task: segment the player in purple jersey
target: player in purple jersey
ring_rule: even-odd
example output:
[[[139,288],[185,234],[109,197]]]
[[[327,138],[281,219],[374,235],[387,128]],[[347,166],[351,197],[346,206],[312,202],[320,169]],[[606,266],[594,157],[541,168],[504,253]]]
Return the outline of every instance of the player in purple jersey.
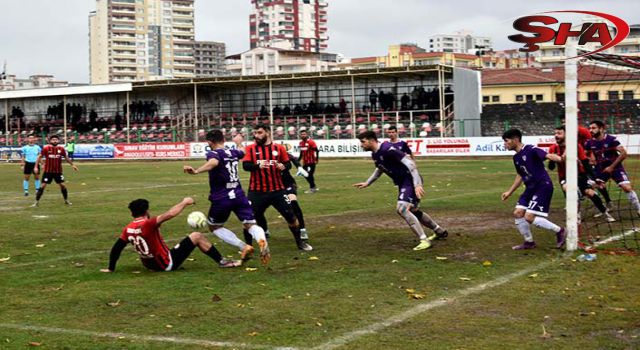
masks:
[[[609,179],[613,179],[626,194],[629,200],[640,216],[640,202],[637,195],[634,190],[622,164],[623,160],[627,157],[627,153],[625,149],[614,136],[606,134],[605,124],[601,121],[596,120],[591,122],[589,128],[592,138],[586,142],[586,148],[595,163],[596,182],[600,188],[605,188],[606,183]]]
[[[531,145],[525,145],[521,142],[522,134],[518,129],[512,129],[505,132],[502,137],[506,148],[511,151],[516,151],[513,160],[517,174],[514,182],[510,188],[500,196],[503,201],[509,198],[520,185],[524,182],[525,190],[520,197],[514,211],[515,223],[518,230],[524,238],[524,243],[511,248],[515,250],[531,249],[536,247],[530,228],[530,224],[552,231],[556,233],[556,247],[561,249],[566,239],[565,229],[553,223],[547,219],[553,193],[553,184],[545,168],[544,161],[548,159],[559,163],[563,159],[558,155],[548,153],[541,149]]]
[[[206,153],[207,162],[195,170],[192,166],[184,166],[183,172],[194,175],[208,171],[210,191],[209,200],[211,204],[208,221],[209,227],[214,234],[225,242],[241,249],[243,260],[248,259],[253,252],[253,247],[240,240],[235,234],[223,226],[233,211],[237,218],[243,223],[244,227],[259,244],[262,263],[266,265],[270,260],[270,253],[264,230],[257,224],[250,204],[242,189],[238,175],[238,163],[244,156],[242,143],[243,139],[240,134],[233,138],[237,149],[224,149],[224,136],[220,130],[211,130],[206,134],[206,139],[211,150]]]
[[[392,125],[387,130],[387,136],[388,134],[390,140],[389,142],[393,144],[395,147],[411,157],[411,159],[415,160],[415,158],[411,150],[406,142],[399,139],[398,134],[397,127]]]
[[[415,162],[408,156],[389,142],[379,143],[376,134],[372,131],[366,131],[357,136],[364,151],[371,151],[376,168],[374,172],[366,182],[358,183],[352,186],[359,188],[366,188],[374,182],[384,173],[388,175],[399,189],[397,205],[397,213],[407,222],[411,229],[421,241],[413,250],[422,250],[431,247],[431,240],[438,238],[445,238],[448,234],[446,230],[441,227],[426,213],[418,209],[420,200],[424,195],[422,178],[418,172]],[[427,237],[421,224],[423,224],[434,231],[433,235]]]

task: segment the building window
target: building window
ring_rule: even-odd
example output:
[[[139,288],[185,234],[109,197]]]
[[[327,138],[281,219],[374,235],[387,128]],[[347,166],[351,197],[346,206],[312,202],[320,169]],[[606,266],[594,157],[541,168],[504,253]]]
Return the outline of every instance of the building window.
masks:
[[[524,100],[524,99],[523,95],[516,95],[515,98],[516,96],[516,101],[519,102],[525,101]]]
[[[623,99],[626,100],[632,100],[634,97],[634,92],[631,90],[627,90],[623,91]]]
[[[483,103],[487,103],[490,102],[490,97],[488,96],[483,96]]]
[[[500,96],[492,96],[491,99],[492,102],[500,102]]]
[[[565,94],[563,93],[556,93],[555,98],[557,103],[558,102],[564,102],[565,98]]]
[[[542,94],[538,94],[535,96],[535,100],[538,101],[543,101],[543,96]]]
[[[589,101],[598,101],[599,99],[599,93],[597,92],[588,92],[587,99]]]
[[[608,99],[611,100],[619,100],[619,92],[617,91],[608,91]]]
[[[534,100],[534,96],[532,95],[526,95],[526,100],[527,102],[532,101]]]

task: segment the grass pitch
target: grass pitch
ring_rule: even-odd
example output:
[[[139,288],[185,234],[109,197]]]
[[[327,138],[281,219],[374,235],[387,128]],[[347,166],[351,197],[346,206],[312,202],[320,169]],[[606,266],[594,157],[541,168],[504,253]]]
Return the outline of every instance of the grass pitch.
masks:
[[[57,185],[50,184],[38,208],[28,208],[35,196],[22,197],[19,165],[0,164],[0,266],[2,305],[0,309],[0,349],[20,349],[35,345],[50,349],[198,349],[202,348],[395,349],[597,348],[622,349],[640,347],[640,272],[637,257],[600,255],[595,262],[577,262],[553,249],[555,235],[533,228],[539,249],[516,253],[509,248],[520,241],[511,216],[517,193],[505,204],[498,199],[514,180],[511,159],[419,160],[419,168],[425,179],[427,194],[421,206],[449,231],[450,237],[426,251],[415,252],[410,249],[417,243],[403,220],[394,213],[397,191],[385,175],[369,189],[357,190],[350,186],[367,178],[374,168],[370,160],[322,160],[317,170],[318,194],[299,194],[314,252],[298,252],[283,220],[270,208],[269,213],[273,262],[265,269],[256,259],[239,269],[221,269],[196,249],[180,271],[168,273],[146,272],[130,246],[123,252],[114,275],[97,271],[107,266],[109,250],[122,228],[131,220],[126,205],[135,198],[148,198],[152,214],[159,214],[186,196],[195,197],[197,205],[186,210],[208,211],[206,175],[192,176],[181,174],[182,165],[201,162],[173,162],[79,163],[80,173],[64,167],[73,207],[64,207]],[[162,233],[170,245],[189,233],[185,214],[162,225]],[[563,197],[556,188],[551,220],[562,223]],[[211,238],[225,255],[237,256],[235,249]],[[241,235],[240,224],[234,218],[226,226]],[[297,178],[301,188],[308,188],[302,178]],[[245,188],[249,173],[242,172]]]

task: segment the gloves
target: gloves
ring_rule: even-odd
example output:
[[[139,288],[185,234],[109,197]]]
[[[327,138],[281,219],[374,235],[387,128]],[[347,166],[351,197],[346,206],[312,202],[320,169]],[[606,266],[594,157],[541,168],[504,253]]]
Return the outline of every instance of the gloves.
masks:
[[[298,170],[296,174],[296,176],[301,176],[305,177],[305,178],[309,176],[308,172],[304,169],[301,167],[302,168],[298,168]]]

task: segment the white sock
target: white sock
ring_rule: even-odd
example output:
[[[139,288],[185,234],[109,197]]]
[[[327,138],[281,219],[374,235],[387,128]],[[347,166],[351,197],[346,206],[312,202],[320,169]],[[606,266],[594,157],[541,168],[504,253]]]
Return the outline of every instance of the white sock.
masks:
[[[550,230],[557,233],[561,230],[560,226],[557,225],[551,222],[545,218],[536,216],[533,223],[536,226],[545,229]]]
[[[628,198],[631,203],[636,210],[640,210],[640,201],[635,191],[631,191],[627,193]]]
[[[515,221],[515,226],[516,224],[518,230],[523,237],[526,242],[533,242],[533,239],[532,234],[530,228],[530,224],[523,218],[516,218]]]
[[[215,235],[226,243],[230,245],[238,247],[241,251],[246,245],[246,243],[241,240],[231,231],[223,227],[222,227],[212,231]]]
[[[259,226],[258,225],[254,225],[249,228],[249,232],[256,241],[264,240],[266,241],[265,231]]]

